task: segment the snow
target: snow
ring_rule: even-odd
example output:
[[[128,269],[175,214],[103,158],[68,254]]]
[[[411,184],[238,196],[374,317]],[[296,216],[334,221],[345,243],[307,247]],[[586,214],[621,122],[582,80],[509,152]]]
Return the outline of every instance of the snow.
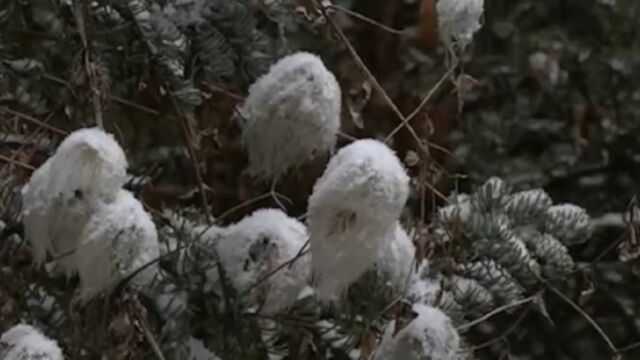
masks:
[[[215,354],[206,347],[202,340],[192,337],[191,336],[187,342],[187,344],[189,351],[190,356],[189,360],[221,360]]]
[[[409,187],[409,179],[403,166],[392,150],[378,140],[367,139],[356,141],[341,149],[330,161],[324,173],[316,182],[308,206],[308,218],[313,269],[319,298],[325,300],[330,300],[341,294],[349,285],[356,280],[378,260],[379,255],[393,236],[397,221],[408,197]]]
[[[433,304],[437,299],[438,295],[442,290],[441,283],[442,275],[433,271],[429,261],[424,261],[416,272],[412,276],[407,293],[408,297],[417,302],[425,304]],[[429,274],[429,272],[434,272],[433,275]]]
[[[395,320],[388,325],[381,343],[373,359],[378,360],[420,360],[424,359],[437,360],[455,360],[460,349],[460,337],[453,325],[451,319],[441,311],[433,307],[420,304],[413,304],[413,310],[417,316],[405,327],[401,329],[394,335],[396,325]]]
[[[23,216],[26,238],[31,242],[36,263],[43,263],[48,251],[54,257],[59,257],[74,250],[78,242],[78,228],[87,222],[100,203],[113,201],[115,196],[126,180],[127,163],[124,152],[112,136],[98,129],[90,128],[75,131],[63,141],[53,156],[34,172],[30,180],[22,189],[23,205]],[[69,271],[69,256],[60,261],[61,266]]]
[[[63,354],[57,343],[53,340],[49,339],[32,326],[25,324],[18,324],[6,331],[0,338],[0,359],[5,360],[63,360]]]
[[[239,293],[243,293],[274,270],[278,266],[294,258],[300,251],[308,239],[307,229],[304,225],[295,219],[288,217],[282,210],[272,209],[261,209],[244,218],[239,222],[226,228],[223,237],[217,241],[216,248],[221,262],[227,276],[234,287]],[[253,289],[250,294],[250,302],[254,305],[261,305],[260,313],[270,314],[282,311],[290,307],[298,298],[300,294],[307,286],[309,275],[309,263],[308,256],[304,255],[297,259],[291,268],[285,266]]]
[[[121,280],[125,278],[146,264],[156,259],[161,254],[155,225],[138,200],[129,192],[125,190],[120,190],[114,202],[104,205],[98,209],[80,235],[81,243],[74,256],[81,282],[80,299],[87,300],[104,291],[109,291]],[[153,280],[157,272],[157,265],[153,264],[134,276],[129,283],[141,287],[148,286]]]
[[[326,69],[321,59],[315,55],[304,52],[299,52],[281,59],[271,67],[270,71],[257,80],[249,89],[249,95],[239,112],[246,121],[243,126],[242,138],[248,152],[251,172],[255,175],[264,178],[272,178],[282,174],[288,170],[305,162],[317,152],[333,149],[340,126],[341,90],[333,74]]]
[[[436,6],[437,14],[438,12],[439,30],[440,34],[444,42],[447,46],[455,45],[462,50],[472,41],[474,35],[482,26],[481,22],[484,10],[484,0],[439,0]]]
[[[394,230],[392,240],[387,243],[385,249],[380,253],[379,258],[376,263],[376,270],[388,277],[391,286],[397,291],[401,291],[404,287],[412,267],[415,251],[415,246],[401,225],[397,223]]]

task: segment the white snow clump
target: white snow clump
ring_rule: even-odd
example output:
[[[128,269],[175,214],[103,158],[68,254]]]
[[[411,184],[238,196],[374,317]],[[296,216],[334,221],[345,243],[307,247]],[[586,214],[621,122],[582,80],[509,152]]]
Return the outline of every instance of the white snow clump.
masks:
[[[250,292],[250,301],[252,305],[258,305],[260,313],[271,314],[287,309],[297,300],[300,293],[306,288],[309,275],[309,263],[308,256],[304,255],[297,259],[290,268],[286,266],[272,274],[277,267],[297,256],[308,239],[306,226],[295,219],[289,217],[279,209],[260,209],[236,223],[226,228],[222,237],[217,241],[216,248],[222,265],[227,277],[240,295],[244,292],[255,286]],[[259,280],[263,282],[256,286]]]
[[[317,152],[333,149],[340,126],[341,90],[333,74],[326,69],[321,59],[315,55],[303,51],[284,57],[271,67],[270,71],[257,80],[249,89],[249,94],[240,110],[241,115],[246,121],[243,126],[242,138],[248,152],[251,172],[255,175],[264,178],[273,178],[282,174],[291,168],[302,164]]]
[[[88,221],[93,211],[103,202],[111,202],[126,180],[127,161],[124,152],[112,136],[96,128],[77,130],[69,135],[61,144],[53,156],[34,172],[30,180],[22,189],[23,205],[23,215],[26,238],[31,242],[36,263],[41,263],[45,260],[47,252],[54,257],[60,257],[73,251],[78,243],[78,228]],[[68,270],[70,257],[66,256],[59,263]]]
[[[80,292],[80,300],[87,300],[97,295],[101,292],[112,290],[118,283],[161,255],[156,228],[149,215],[144,209],[139,201],[129,192],[121,189],[114,201],[100,207],[80,234],[81,242],[74,257],[81,283]],[[157,265],[154,263],[135,274],[127,284],[142,288],[151,284],[157,273]]]
[[[329,300],[336,297],[375,263],[391,239],[401,212],[406,202],[409,191],[409,178],[404,167],[391,149],[378,140],[367,139],[356,141],[341,149],[330,161],[324,173],[316,182],[308,206],[308,221],[310,233],[310,246],[317,293],[320,299]]]
[[[474,35],[482,26],[481,21],[484,11],[484,0],[439,0],[436,6],[438,15],[439,31],[441,37],[446,46],[450,48],[456,47],[462,51],[472,40]]]
[[[64,360],[63,354],[56,341],[49,339],[32,326],[24,324],[18,324],[6,331],[0,338],[0,359],[5,360]]]
[[[403,289],[412,270],[413,261],[415,253],[415,246],[402,226],[398,222],[395,227],[393,234],[392,240],[386,244],[386,248],[380,254],[379,258],[376,263],[376,270],[383,275],[387,277],[391,287],[398,291]]]
[[[373,359],[374,360],[420,360],[424,359],[437,360],[452,360],[457,359],[457,354],[460,349],[460,338],[449,317],[437,308],[415,303],[412,308],[417,315],[406,327],[400,329],[394,336],[396,322],[392,321],[388,326]]]
[[[127,177],[127,161],[123,150],[112,136],[97,128],[79,129],[69,135],[61,144],[54,155],[35,171],[29,182],[22,190],[24,209],[24,221],[26,237],[31,242],[36,263],[42,263],[46,258],[47,253],[58,259],[57,264],[68,273],[78,272],[80,279],[80,300],[87,300],[103,291],[111,290],[116,284],[159,255],[159,247],[155,225],[138,200],[130,193],[122,189]],[[133,285],[148,285],[156,270],[154,265],[132,278]]]

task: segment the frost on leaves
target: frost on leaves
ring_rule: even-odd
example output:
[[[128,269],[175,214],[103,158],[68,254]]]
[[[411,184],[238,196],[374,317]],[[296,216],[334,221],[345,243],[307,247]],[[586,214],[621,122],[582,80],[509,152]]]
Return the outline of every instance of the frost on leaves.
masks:
[[[377,261],[380,253],[393,237],[397,221],[408,197],[409,187],[409,179],[400,161],[388,147],[379,141],[367,139],[357,141],[341,149],[330,161],[323,175],[317,181],[309,201],[308,216],[312,262],[319,298],[326,300],[336,297]]]
[[[251,172],[255,175],[264,178],[272,178],[282,174],[288,170],[305,162],[316,152],[329,150],[334,147],[340,124],[341,90],[333,74],[326,69],[321,59],[311,53],[299,52],[281,59],[249,88],[249,94],[240,111],[244,121],[242,138],[248,152]]]

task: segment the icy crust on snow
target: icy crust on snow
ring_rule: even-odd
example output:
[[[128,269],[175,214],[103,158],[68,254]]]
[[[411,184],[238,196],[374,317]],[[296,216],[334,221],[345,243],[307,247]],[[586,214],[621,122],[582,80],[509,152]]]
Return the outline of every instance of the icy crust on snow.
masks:
[[[216,243],[216,248],[226,275],[234,287],[239,293],[243,293],[273,271],[280,265],[294,258],[301,250],[308,238],[307,228],[295,219],[288,217],[282,210],[272,209],[260,209],[238,222],[226,228],[223,235]],[[304,255],[296,260],[291,268],[287,266],[274,273],[250,292],[250,300],[252,304],[260,306],[260,312],[269,314],[284,310],[291,306],[297,299],[302,290],[306,287],[309,274],[309,259]]]
[[[63,354],[56,341],[49,339],[32,326],[24,324],[18,324],[6,331],[0,338],[0,359],[5,360],[64,360]]]
[[[393,236],[397,221],[408,197],[409,187],[409,179],[403,166],[392,150],[377,140],[366,139],[356,141],[340,150],[330,161],[324,173],[316,182],[308,205],[308,219],[313,269],[319,298],[326,300],[335,298],[369,268],[373,266],[382,251]]]
[[[374,360],[421,360],[425,359],[436,360],[453,360],[457,358],[457,354],[460,349],[460,337],[453,325],[451,319],[441,311],[433,307],[415,303],[412,310],[418,315],[408,325],[400,330],[394,335],[396,326],[395,321],[391,322],[385,331],[384,337],[375,354]]]
[[[81,282],[80,300],[88,300],[103,291],[109,291],[120,281],[154,260],[160,255],[160,249],[155,225],[138,200],[129,192],[121,189],[114,201],[99,208],[80,235],[81,243],[74,257]],[[128,284],[140,287],[148,286],[153,281],[157,271],[157,265],[153,264],[136,274]]]
[[[126,180],[127,163],[124,152],[112,136],[96,128],[77,130],[67,137],[61,144],[53,156],[34,172],[30,180],[22,189],[23,207],[23,216],[26,236],[33,246],[34,260],[41,264],[49,251],[55,258],[73,250],[77,244],[77,229],[87,222],[91,214],[101,202],[111,202]],[[63,268],[68,268],[68,257],[61,261]]]
[[[472,41],[474,35],[482,26],[481,21],[484,10],[484,0],[439,0],[436,6],[437,14],[438,12],[439,31],[444,43],[448,45],[455,44],[458,48],[463,49]]]
[[[270,71],[257,80],[249,89],[249,94],[240,111],[245,121],[242,137],[248,152],[251,172],[258,177],[271,178],[284,173],[291,168],[300,165],[309,159],[315,152],[329,150],[335,146],[336,136],[340,126],[341,90],[333,74],[327,70],[320,58],[310,53],[299,52],[281,59],[271,67]]]

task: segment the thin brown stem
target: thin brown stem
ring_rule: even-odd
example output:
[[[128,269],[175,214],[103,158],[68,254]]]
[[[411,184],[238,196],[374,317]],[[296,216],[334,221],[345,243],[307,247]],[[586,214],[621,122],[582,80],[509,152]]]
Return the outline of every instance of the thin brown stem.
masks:
[[[371,18],[338,5],[332,4],[326,6],[326,8],[336,10],[346,14],[357,19],[382,29],[383,30],[389,32],[393,34],[401,35],[406,33],[406,30],[400,30],[392,28]]]

